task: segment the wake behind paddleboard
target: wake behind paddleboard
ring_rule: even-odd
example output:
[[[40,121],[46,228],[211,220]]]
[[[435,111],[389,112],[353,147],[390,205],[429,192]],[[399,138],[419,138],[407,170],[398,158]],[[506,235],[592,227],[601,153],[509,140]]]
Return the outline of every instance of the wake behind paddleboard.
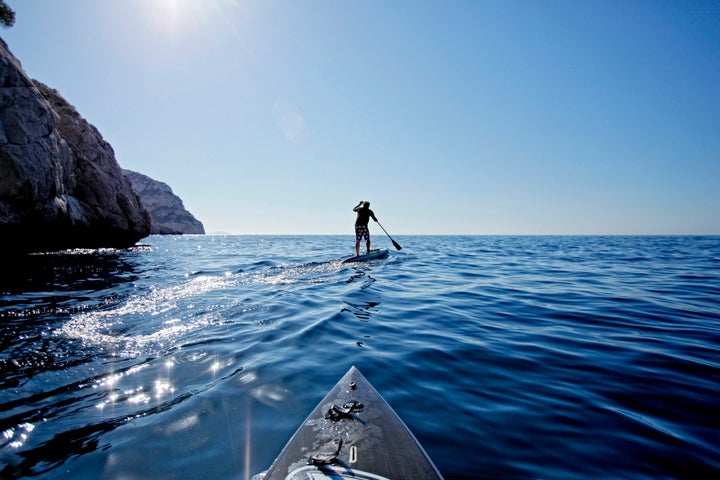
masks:
[[[386,249],[381,249],[377,250],[372,250],[362,255],[352,257],[345,259],[342,263],[362,262],[370,260],[383,258],[387,257],[389,251]]]
[[[283,449],[267,472],[255,476],[254,480],[289,480],[330,478],[337,479],[371,479],[375,480],[396,479],[442,479],[441,475],[409,429],[354,365],[348,371],[310,414]]]

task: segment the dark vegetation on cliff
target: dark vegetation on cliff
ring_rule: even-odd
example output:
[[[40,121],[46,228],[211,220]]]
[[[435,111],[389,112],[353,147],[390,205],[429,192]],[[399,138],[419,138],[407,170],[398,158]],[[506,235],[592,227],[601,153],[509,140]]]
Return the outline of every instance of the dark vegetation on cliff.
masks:
[[[15,13],[4,1],[0,0],[0,25],[4,28],[8,28],[13,26],[15,21]]]

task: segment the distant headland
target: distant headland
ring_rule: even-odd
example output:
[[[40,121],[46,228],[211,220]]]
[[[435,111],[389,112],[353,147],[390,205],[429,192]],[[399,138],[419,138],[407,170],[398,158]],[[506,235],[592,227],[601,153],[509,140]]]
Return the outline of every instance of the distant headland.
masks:
[[[204,225],[185,208],[182,199],[174,194],[170,186],[143,174],[128,170],[123,170],[135,191],[139,196],[142,203],[149,213],[151,218],[151,234],[205,234]]]

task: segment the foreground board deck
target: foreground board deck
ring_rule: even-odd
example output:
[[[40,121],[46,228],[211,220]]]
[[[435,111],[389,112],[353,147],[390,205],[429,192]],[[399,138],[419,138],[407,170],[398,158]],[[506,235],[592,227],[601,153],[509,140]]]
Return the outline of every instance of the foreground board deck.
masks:
[[[379,250],[372,250],[365,254],[348,258],[343,261],[343,263],[361,262],[375,259],[384,258],[388,255],[389,251],[386,249]]]
[[[411,432],[393,410],[354,365],[310,414],[281,452],[267,472],[256,476],[265,480],[311,480],[332,478],[373,479],[442,479],[441,475]]]

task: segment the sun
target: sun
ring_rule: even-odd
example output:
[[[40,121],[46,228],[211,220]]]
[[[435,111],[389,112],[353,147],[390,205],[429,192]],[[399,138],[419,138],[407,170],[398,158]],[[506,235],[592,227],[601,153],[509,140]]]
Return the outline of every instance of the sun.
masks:
[[[194,10],[198,10],[201,2],[190,0],[154,0],[149,3],[151,9],[150,13],[154,26],[164,33],[169,35],[174,36],[193,27],[193,18],[196,18]]]
[[[201,26],[205,23],[213,6],[213,2],[206,0],[151,0],[146,3],[149,17],[154,28],[163,33],[170,36],[177,36],[192,31]]]
[[[152,31],[169,39],[177,39],[193,35],[201,30],[212,33],[219,25],[232,25],[233,20],[243,11],[245,2],[238,0],[134,0],[134,4],[140,8],[142,17]]]

